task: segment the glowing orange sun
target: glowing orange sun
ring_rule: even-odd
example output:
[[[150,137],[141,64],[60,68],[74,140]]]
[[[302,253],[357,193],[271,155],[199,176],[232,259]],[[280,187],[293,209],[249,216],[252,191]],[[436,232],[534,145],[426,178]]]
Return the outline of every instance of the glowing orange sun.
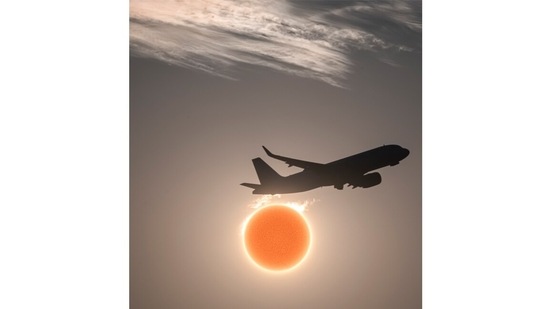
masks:
[[[298,265],[305,257],[309,250],[311,242],[311,236],[309,226],[303,215],[298,211],[292,207],[279,205],[261,207],[250,216],[244,229],[244,243],[246,251],[252,260],[259,266],[268,270],[277,271],[288,270]]]

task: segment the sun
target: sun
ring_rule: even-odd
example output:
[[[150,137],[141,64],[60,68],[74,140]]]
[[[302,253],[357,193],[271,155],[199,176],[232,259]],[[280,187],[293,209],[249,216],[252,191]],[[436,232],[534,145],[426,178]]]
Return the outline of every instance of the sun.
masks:
[[[284,205],[270,205],[258,209],[249,217],[244,227],[244,246],[247,253],[254,263],[264,269],[272,271],[283,271],[292,269],[298,265],[303,261],[309,251],[311,243],[311,235],[309,226],[305,218],[298,210],[293,207]]]

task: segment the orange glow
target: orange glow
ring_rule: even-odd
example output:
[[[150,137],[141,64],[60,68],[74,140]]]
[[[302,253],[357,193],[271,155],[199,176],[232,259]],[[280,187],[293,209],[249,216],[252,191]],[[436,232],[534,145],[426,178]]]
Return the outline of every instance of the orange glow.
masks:
[[[309,227],[304,217],[296,210],[291,207],[285,206],[275,205],[260,208],[250,217],[244,231],[244,242],[246,250],[249,255],[254,262],[265,269],[279,271],[289,269],[299,264],[304,258],[309,250],[311,238]]]

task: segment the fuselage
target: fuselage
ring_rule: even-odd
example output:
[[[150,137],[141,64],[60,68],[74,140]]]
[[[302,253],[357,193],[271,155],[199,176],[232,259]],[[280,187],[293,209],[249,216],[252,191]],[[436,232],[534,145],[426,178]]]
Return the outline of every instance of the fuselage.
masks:
[[[306,168],[301,172],[284,177],[274,179],[268,183],[261,183],[263,184],[252,192],[255,194],[272,194],[293,193],[306,191],[325,186],[332,186],[341,189],[345,183],[349,183],[361,177],[371,171],[387,166],[392,166],[397,164],[409,155],[409,150],[397,145],[386,145],[366,151],[313,168]]]

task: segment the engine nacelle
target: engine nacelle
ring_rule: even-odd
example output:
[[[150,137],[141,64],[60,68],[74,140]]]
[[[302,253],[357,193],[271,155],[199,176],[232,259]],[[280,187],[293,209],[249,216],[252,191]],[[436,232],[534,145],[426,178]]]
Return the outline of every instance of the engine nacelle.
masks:
[[[366,188],[370,187],[375,186],[381,183],[382,179],[380,174],[376,172],[372,173],[361,176],[361,177],[354,180],[348,185],[352,186]]]

